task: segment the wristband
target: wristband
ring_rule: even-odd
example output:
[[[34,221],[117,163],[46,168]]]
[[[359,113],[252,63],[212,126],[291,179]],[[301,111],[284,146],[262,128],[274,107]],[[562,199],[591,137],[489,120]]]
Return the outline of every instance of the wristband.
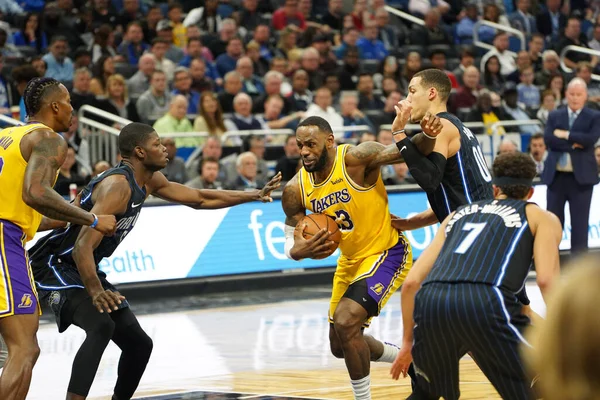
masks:
[[[92,213],[92,215],[94,218],[94,220],[92,224],[88,226],[91,228],[95,228],[98,224],[98,219],[97,215]]]
[[[433,137],[428,135],[424,132],[422,132],[423,135],[429,139],[434,140],[436,140],[436,137]]]
[[[405,133],[405,129],[402,129],[392,132],[393,137],[394,136],[398,134]]]

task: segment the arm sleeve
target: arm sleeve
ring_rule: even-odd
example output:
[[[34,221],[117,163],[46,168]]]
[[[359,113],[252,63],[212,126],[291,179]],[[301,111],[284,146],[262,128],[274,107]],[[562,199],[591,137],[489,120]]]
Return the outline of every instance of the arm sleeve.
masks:
[[[435,191],[441,183],[447,159],[441,154],[437,152],[432,152],[429,156],[425,156],[419,152],[417,148],[408,137],[396,144],[409,169],[412,176],[421,187],[428,193]]]

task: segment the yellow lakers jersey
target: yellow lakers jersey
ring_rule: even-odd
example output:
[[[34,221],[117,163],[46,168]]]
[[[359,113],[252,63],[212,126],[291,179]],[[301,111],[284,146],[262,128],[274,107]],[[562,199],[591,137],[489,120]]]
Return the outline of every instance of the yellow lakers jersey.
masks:
[[[33,131],[42,128],[50,129],[42,124],[36,123],[22,126],[12,127],[0,131],[0,219],[9,221],[20,227],[27,236],[27,241],[34,237],[42,218],[42,215],[26,204],[22,199],[22,195],[25,173],[27,163],[21,154],[20,143],[24,136]]]
[[[341,145],[337,147],[335,163],[327,180],[315,185],[312,174],[308,172],[302,167],[299,174],[299,185],[303,203],[305,208],[313,212],[326,214],[334,218],[343,220],[339,225],[342,236],[340,244],[340,249],[343,256],[350,259],[358,259],[382,252],[394,246],[398,242],[399,236],[398,232],[392,228],[387,195],[384,184],[380,175],[375,184],[369,187],[362,187],[352,181],[346,171],[345,164],[345,155],[350,145]]]

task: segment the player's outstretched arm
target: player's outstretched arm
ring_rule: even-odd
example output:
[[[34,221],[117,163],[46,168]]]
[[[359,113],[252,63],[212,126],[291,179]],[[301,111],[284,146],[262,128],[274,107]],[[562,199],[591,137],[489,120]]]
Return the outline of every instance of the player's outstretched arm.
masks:
[[[406,219],[396,216],[392,214],[392,218],[391,222],[393,228],[402,231],[408,231],[413,230],[432,225],[438,222],[438,220],[435,214],[431,208],[417,214],[410,218]]]
[[[555,215],[532,204],[527,206],[526,214],[534,235],[534,249],[533,249],[536,274],[536,280],[545,301],[551,288],[559,277],[560,272],[559,246],[562,239],[562,228],[559,219]]]
[[[40,224],[38,228],[37,232],[41,232],[56,229],[62,228],[67,226],[67,222],[53,219],[43,216]]]
[[[329,238],[329,234],[326,229],[322,229],[309,239],[303,238],[303,231],[307,226],[297,227],[298,223],[306,214],[306,210],[302,202],[298,179],[296,174],[285,186],[282,196],[282,207],[286,215],[285,224],[285,236],[286,240],[284,248],[286,256],[291,259],[298,261],[305,258],[321,258],[330,254],[330,243],[327,239]]]
[[[97,217],[93,214],[66,202],[53,188],[57,172],[60,167],[64,162],[68,147],[63,138],[55,132],[48,130],[38,130],[25,137],[30,141],[31,151],[23,154],[28,163],[25,174],[22,196],[25,203],[43,215],[52,219],[61,220],[84,226],[94,225],[96,229],[104,234],[113,234],[116,222],[114,216],[102,216]]]
[[[94,251],[99,245],[103,238],[102,234],[91,228],[83,226],[75,243],[72,256],[86,289],[99,312],[110,312],[117,309],[124,297],[111,291],[105,291],[101,284],[96,271],[96,265],[94,257]],[[94,205],[91,211],[100,214],[118,215],[126,212],[131,195],[131,189],[127,180],[123,175],[114,175],[106,178],[96,185],[92,194],[92,201]]]
[[[150,189],[150,193],[165,200],[186,205],[195,209],[216,209],[229,207],[253,201],[272,202],[271,192],[280,186],[281,178],[281,172],[276,175],[260,190],[246,191],[195,189],[173,182],[168,181],[162,173],[156,171],[148,184]]]
[[[392,379],[398,379],[401,373],[405,378],[412,359],[411,353],[413,342],[414,319],[413,317],[416,294],[425,278],[426,278],[434,264],[442,248],[445,241],[445,228],[453,213],[444,220],[432,242],[423,252],[411,269],[401,287],[401,304],[403,324],[403,336],[401,349],[391,368]]]

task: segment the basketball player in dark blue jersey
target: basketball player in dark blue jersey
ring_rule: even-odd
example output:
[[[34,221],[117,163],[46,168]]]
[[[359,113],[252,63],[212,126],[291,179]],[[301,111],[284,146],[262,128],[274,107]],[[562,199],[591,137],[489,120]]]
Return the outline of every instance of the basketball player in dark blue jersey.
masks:
[[[447,102],[451,88],[451,82],[443,71],[435,69],[427,69],[414,75],[409,85],[407,98],[397,105],[397,113],[402,118],[396,118],[392,126],[394,138],[412,176],[427,194],[431,209],[408,219],[393,217],[393,226],[400,230],[411,230],[434,224],[442,221],[459,206],[477,201],[493,198],[491,182],[492,178],[477,139],[469,129],[465,127],[457,117],[447,112]],[[435,140],[433,151],[427,156],[422,154],[405,134],[404,127],[409,121],[418,122],[429,114],[439,117],[443,125],[441,133],[430,140]]]
[[[246,191],[196,190],[167,180],[160,170],[166,166],[168,161],[166,149],[161,143],[158,135],[151,126],[133,122],[122,129],[118,140],[122,161],[90,182],[77,198],[76,204],[83,209],[99,215],[116,215],[117,227],[114,237],[107,237],[87,226],[72,225],[53,231],[41,240],[30,250],[32,267],[40,297],[47,301],[55,313],[60,333],[73,323],[86,331],[86,338],[75,357],[66,399],[85,399],[88,394],[105,348],[111,340],[122,350],[118,368],[118,377],[112,400],[126,400],[132,398],[145,369],[152,350],[152,341],[144,331],[131,311],[125,298],[106,280],[106,276],[98,267],[98,261],[111,255],[124,237],[134,228],[140,210],[147,196],[151,194],[169,201],[186,205],[196,209],[218,209],[253,201],[272,201],[270,193],[279,186],[281,175],[276,175],[262,190]]]
[[[559,275],[559,246],[562,236],[562,228],[556,216],[527,201],[533,193],[532,181],[536,174],[535,164],[527,154],[511,153],[498,156],[494,163],[494,199],[481,201],[460,207],[443,221],[431,245],[425,250],[411,270],[402,288],[403,348],[392,368],[392,375],[396,380],[402,372],[405,377],[411,358],[411,348],[417,379],[410,399],[458,399],[460,395],[458,369],[460,358],[469,352],[474,360],[504,399],[534,399],[519,353],[519,346],[528,345],[522,333],[530,321],[523,316],[517,294],[525,284],[533,256],[536,261],[537,282],[544,298]]]

